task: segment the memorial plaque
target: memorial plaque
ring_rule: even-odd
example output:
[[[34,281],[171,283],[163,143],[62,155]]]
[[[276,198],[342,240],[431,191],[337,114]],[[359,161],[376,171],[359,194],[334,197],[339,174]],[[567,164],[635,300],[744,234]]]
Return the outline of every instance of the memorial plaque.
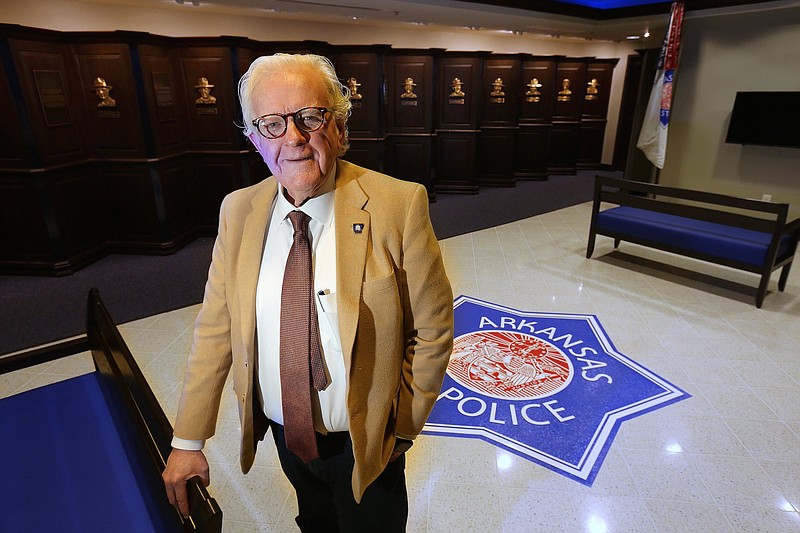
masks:
[[[59,126],[71,124],[71,120],[65,92],[63,79],[60,71],[50,70],[34,70],[34,76],[39,97],[47,126]]]
[[[175,105],[174,94],[171,77],[168,72],[152,72],[154,90],[156,101],[156,108],[158,117],[161,122],[171,122],[175,120]]]

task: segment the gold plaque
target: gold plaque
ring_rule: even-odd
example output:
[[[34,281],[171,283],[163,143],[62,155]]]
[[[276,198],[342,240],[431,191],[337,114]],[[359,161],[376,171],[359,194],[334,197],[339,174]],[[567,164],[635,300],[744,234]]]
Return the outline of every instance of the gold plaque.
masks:
[[[542,85],[537,78],[533,78],[526,86],[528,89],[525,94],[526,94],[526,102],[536,103],[541,101],[541,93],[539,90],[542,86]]]
[[[463,82],[457,77],[455,77],[451,83],[451,89],[452,91],[449,96],[452,97],[464,97],[465,95],[462,89]]]
[[[465,94],[462,89],[463,83],[457,76],[451,81],[451,93],[449,94],[448,101],[448,105],[465,105]]]
[[[350,77],[347,81],[347,85],[350,92],[350,100],[361,100],[363,96],[362,94],[358,93],[358,89],[361,85],[355,77]]]
[[[597,80],[593,78],[588,84],[588,85],[585,97],[586,100],[595,100],[598,98],[598,94],[599,84]]]
[[[412,77],[407,77],[403,82],[404,92],[399,96],[403,99],[416,99],[418,96],[414,92],[414,88],[416,85]]]
[[[111,108],[116,107],[116,100],[110,96],[110,90],[114,88],[107,84],[105,80],[101,77],[95,77],[93,84],[93,88],[99,100],[97,107],[100,108]]]
[[[562,102],[566,102],[571,101],[572,92],[569,87],[570,87],[570,80],[566,78],[562,80],[562,89],[558,93],[557,100]]]
[[[490,93],[490,102],[500,104],[505,103],[505,99],[504,84],[502,78],[496,78],[492,83],[492,90]]]
[[[215,105],[217,100],[211,93],[211,89],[215,86],[209,83],[208,79],[205,77],[200,77],[197,84],[194,88],[198,91],[199,97],[195,101],[196,104],[203,105]]]

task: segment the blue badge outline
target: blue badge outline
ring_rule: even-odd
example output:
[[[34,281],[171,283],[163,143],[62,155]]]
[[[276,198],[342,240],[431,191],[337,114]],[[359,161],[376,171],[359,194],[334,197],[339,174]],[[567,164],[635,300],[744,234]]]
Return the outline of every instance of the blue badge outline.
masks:
[[[602,417],[592,436],[586,443],[583,453],[578,461],[572,462],[538,449],[534,445],[522,442],[485,426],[470,426],[427,421],[422,434],[478,438],[587,486],[592,485],[623,421],[631,419],[690,397],[685,391],[632,360],[617,350],[595,314],[586,314],[546,312],[527,312],[460,294],[454,301],[454,311],[466,303],[523,318],[585,320],[598,346],[602,348],[605,355],[626,366],[662,390],[661,394],[656,394],[608,411]],[[471,332],[487,330],[469,329],[456,323],[455,338]],[[472,391],[476,395],[491,400],[491,397]],[[448,379],[456,382],[448,375],[442,388],[443,393]]]

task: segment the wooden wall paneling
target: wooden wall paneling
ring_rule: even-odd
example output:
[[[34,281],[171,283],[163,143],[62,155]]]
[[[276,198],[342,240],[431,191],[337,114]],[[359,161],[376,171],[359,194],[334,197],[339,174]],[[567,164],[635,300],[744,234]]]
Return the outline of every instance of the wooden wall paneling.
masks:
[[[463,132],[467,131],[476,132],[479,124],[479,115],[485,93],[482,82],[481,57],[484,53],[476,52],[472,53],[450,52],[444,52],[437,57],[438,65],[438,78],[436,100],[436,106],[437,114],[436,127],[437,132],[454,130]],[[453,83],[455,79],[460,79],[462,96],[455,95]]]
[[[547,181],[548,177],[548,165],[550,153],[550,141],[552,124],[521,124],[516,139],[517,145],[514,165],[516,178],[520,180]]]
[[[558,122],[554,121],[550,130],[548,161],[548,166],[547,170],[549,174],[575,174],[577,170],[577,163],[579,155],[580,131],[580,123],[564,122]]]
[[[386,94],[387,104],[386,127],[387,134],[433,134],[433,107],[435,86],[433,76],[433,57],[430,52],[393,50],[385,57]],[[416,97],[403,97],[404,92],[404,81],[408,78],[412,78],[414,85],[411,89]]]
[[[107,207],[103,202],[103,188],[96,170],[89,165],[77,165],[47,173],[46,180],[55,220],[58,230],[59,242],[63,256],[62,260],[56,262],[56,268],[62,273],[70,273],[100,257],[109,234],[106,212]]]
[[[580,137],[580,146],[577,164],[578,168],[600,168],[602,164],[602,157],[609,99],[613,76],[613,70],[617,63],[617,58],[612,59],[595,59],[588,62],[586,72],[586,83],[584,91]]]
[[[530,56],[523,59],[520,91],[523,91],[521,97],[518,124],[549,124],[552,120],[556,91],[561,88],[560,80],[556,88],[555,72],[556,58]]]
[[[43,270],[50,274],[53,255],[49,234],[35,180],[27,173],[0,173],[0,247],[0,271],[7,273],[21,273],[32,270]]]
[[[244,160],[242,172],[242,186],[251,185],[257,183],[270,176],[271,172],[259,154],[254,150],[248,152],[242,156]]]
[[[585,84],[583,90],[584,98],[581,116],[585,119],[596,119],[603,120],[607,119],[607,114],[609,103],[609,98],[612,87],[613,71],[618,61],[616,58],[611,59],[595,59],[588,62],[586,71]]]
[[[237,125],[243,122],[241,105],[238,99],[238,83],[242,76],[246,73],[253,62],[262,55],[258,42],[251,41],[238,45],[234,50],[235,65],[234,78],[234,85],[237,101]],[[239,188],[252,184],[253,174],[250,162],[253,158],[261,161],[249,139],[239,129],[240,173],[238,178]],[[218,215],[218,211],[214,213],[213,230],[216,231]],[[199,221],[201,225],[208,227],[209,221],[201,217]]]
[[[245,73],[256,59],[262,55],[257,48],[257,43],[254,43],[249,46],[244,45],[238,46],[235,50],[236,62],[235,60],[236,71],[234,76],[237,89],[238,91],[238,81]]]
[[[427,188],[429,200],[435,200],[435,190],[432,178],[432,156],[433,136],[425,134],[415,135],[405,134],[401,135],[391,135],[386,138],[385,165],[388,174],[399,179],[423,184]]]
[[[549,154],[549,142],[556,91],[555,69],[556,65],[556,58],[540,56],[527,56],[522,59],[521,90],[518,124],[517,147],[515,154],[515,178],[522,180],[546,180]]]
[[[166,251],[172,251],[187,243],[194,235],[196,224],[196,215],[201,199],[201,191],[204,180],[199,179],[200,175],[192,160],[197,158],[172,158],[159,163],[157,169],[160,185],[160,190],[164,208],[164,216],[168,232],[165,240],[162,236],[161,247]]]
[[[230,47],[225,46],[185,45],[180,49],[181,73],[187,100],[189,120],[189,133],[192,150],[239,150],[241,132],[235,125],[239,114],[237,90],[233,77],[233,70]],[[209,85],[207,96],[203,92],[203,85]]]
[[[478,192],[477,175],[477,141],[480,109],[482,105],[483,87],[481,59],[486,53],[443,52],[437,56],[437,62],[436,129],[435,184],[436,192],[461,193],[474,194]],[[456,79],[460,80],[461,92],[464,96],[458,95],[454,85]]]
[[[388,51],[384,56],[384,65],[386,102],[385,127],[386,136],[384,170],[388,174],[404,180],[413,181],[425,185],[430,199],[435,199],[435,189],[432,172],[433,164],[432,157],[434,102],[434,50],[418,50],[397,49]],[[409,77],[413,84],[409,86],[411,93],[406,92],[406,81]]]
[[[437,134],[435,139],[436,153],[434,160],[436,171],[436,192],[441,192],[467,194],[478,194],[476,164],[477,142],[477,132],[462,131],[450,131],[443,134]]]
[[[560,58],[556,64],[555,87],[555,98],[550,143],[550,153],[548,159],[548,173],[553,174],[574,174],[577,170],[577,163],[579,154],[580,132],[580,124],[584,99],[584,91],[586,75],[586,60],[573,58]]]
[[[340,80],[346,86],[354,85],[355,91],[355,97],[351,98],[352,108],[352,114],[348,121],[350,137],[354,139],[369,140],[375,140],[383,137],[383,76],[382,51],[373,51],[338,47],[330,54]],[[352,78],[353,82],[348,81]]]
[[[36,159],[34,166],[50,166],[80,161],[88,157],[85,144],[86,122],[82,89],[71,60],[69,45],[59,38],[51,37],[49,33],[36,32],[34,36],[41,36],[41,40],[8,39],[23,95],[26,111],[36,145]]]
[[[180,63],[177,50],[162,42],[146,42],[138,45],[137,50],[146,105],[146,115],[150,130],[145,134],[150,136],[152,157],[161,157],[179,153],[188,149],[190,144],[188,108],[185,84],[180,74]]]
[[[379,172],[385,172],[385,139],[362,140],[350,139],[350,146],[343,159],[360,166]]]
[[[259,182],[271,173],[234,124],[241,120],[236,84],[255,57],[276,52],[318,53],[332,57],[343,80],[357,78],[362,96],[349,123],[352,147],[348,159],[424,185],[433,201],[436,192],[476,193],[479,184],[512,185],[514,179],[546,179],[547,173],[574,173],[576,166],[595,165],[601,155],[608,103],[607,96],[616,60],[518,55],[491,55],[485,52],[448,52],[438,49],[392,49],[387,46],[333,46],[319,41],[259,42],[237,37],[173,38],[134,32],[60,32],[0,24],[0,114],[5,120],[0,129],[0,271],[64,274],[112,250],[168,254],[199,233],[215,231],[221,198],[231,190]],[[98,107],[95,79],[104,77],[116,105]],[[502,78],[505,102],[491,101],[491,81]],[[213,102],[197,102],[201,77],[209,81]],[[558,100],[562,78],[570,79],[571,99]],[[597,79],[598,99],[585,100],[590,79]],[[536,77],[540,100],[529,100],[527,92]],[[404,97],[406,79],[412,77],[414,97]],[[456,94],[452,82],[460,78],[463,96]]]
[[[109,245],[114,249],[145,253],[157,250],[162,240],[154,192],[150,172],[150,165],[145,163],[127,163],[120,162],[103,166],[101,170],[101,179],[105,195],[104,202],[108,210],[108,221],[110,228]]]
[[[514,171],[515,153],[517,146],[517,128],[485,127],[480,130],[477,140],[477,155],[478,171],[477,182],[479,186],[487,186],[514,187],[516,180]]]
[[[481,126],[516,127],[519,116],[520,97],[525,92],[522,91],[521,76],[522,60],[519,55],[507,55],[493,54],[483,59],[483,85],[482,89],[483,115],[480,122]],[[502,84],[495,87],[495,83]]]
[[[300,54],[310,54],[327,55],[329,46],[327,42],[312,40],[304,40],[302,41],[273,41],[261,42],[259,47],[260,55],[271,55],[277,53]]]
[[[480,186],[515,186],[514,169],[519,110],[521,92],[521,57],[517,55],[490,55],[483,60],[483,82],[482,93],[483,110],[478,141],[478,165],[479,171],[478,182]]]
[[[82,87],[82,95],[88,119],[89,141],[91,156],[96,159],[111,158],[141,158],[147,156],[145,137],[140,111],[140,104],[130,54],[130,47],[124,43],[85,43],[74,45],[75,59]]]
[[[17,169],[31,167],[30,150],[34,149],[34,143],[21,98],[21,91],[17,74],[13,67],[13,61],[6,41],[0,32],[0,115],[4,119],[0,121],[0,169]],[[6,69],[6,64],[11,65],[11,70]]]
[[[210,154],[194,158],[194,164],[191,174],[192,187],[196,192],[196,196],[191,200],[194,205],[194,223],[203,232],[216,232],[220,208],[223,198],[229,193],[250,184],[243,183],[243,163],[247,163],[245,157],[230,155],[216,155]],[[267,170],[266,166],[262,162],[260,166]]]
[[[247,38],[226,38],[229,44],[231,56],[232,74],[232,87],[235,105],[236,145],[242,154],[254,148],[244,134],[242,128],[243,122],[241,106],[238,95],[238,85],[241,78],[247,71],[254,60],[260,56],[259,49],[260,43]]]
[[[612,165],[612,170],[621,171],[625,169],[633,128],[634,117],[637,103],[639,83],[642,76],[643,58],[642,53],[628,55],[617,127]]]
[[[579,136],[579,152],[577,162],[577,167],[585,169],[600,168],[601,166],[603,148],[606,125],[606,120],[594,119],[586,119],[581,122]]]
[[[554,94],[555,98],[553,112],[553,120],[564,122],[579,122],[582,115],[586,83],[586,61],[581,59],[567,58],[562,58],[557,61],[556,65]]]
[[[344,158],[355,163],[377,171],[383,171],[383,145],[385,140],[384,125],[384,88],[383,55],[388,46],[377,45],[370,47],[332,47],[330,57],[334,64],[340,81],[351,89],[351,100],[352,108],[348,123],[348,129],[351,148]]]

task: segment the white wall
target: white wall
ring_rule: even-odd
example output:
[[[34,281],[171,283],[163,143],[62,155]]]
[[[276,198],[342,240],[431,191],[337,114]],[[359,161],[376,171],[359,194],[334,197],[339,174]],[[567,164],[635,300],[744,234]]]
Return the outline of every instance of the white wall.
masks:
[[[176,37],[201,36],[205,37],[228,36],[246,37],[260,41],[279,41],[316,40],[338,45],[385,44],[398,48],[438,48],[467,51],[483,50],[501,53],[527,53],[543,55],[562,55],[576,57],[620,58],[614,72],[602,160],[603,164],[611,164],[627,58],[639,46],[659,46],[655,36],[650,38],[650,43],[612,43],[592,41],[571,42],[564,39],[550,39],[529,35],[516,36],[454,29],[448,30],[425,27],[396,27],[367,22],[338,23],[291,20],[265,12],[242,12],[235,14],[223,14],[206,5],[195,7],[188,1],[182,6],[171,0],[163,0],[163,9],[135,7],[136,0],[118,0],[118,5],[96,3],[89,0],[0,0],[0,22],[61,31],[103,31],[126,30]]]
[[[772,194],[772,201],[791,203],[792,217],[800,216],[800,149],[731,145],[724,142],[736,91],[800,91],[800,6],[776,11],[685,20],[682,46],[668,140],[667,155],[659,181],[664,184],[761,199],[762,194]]]

